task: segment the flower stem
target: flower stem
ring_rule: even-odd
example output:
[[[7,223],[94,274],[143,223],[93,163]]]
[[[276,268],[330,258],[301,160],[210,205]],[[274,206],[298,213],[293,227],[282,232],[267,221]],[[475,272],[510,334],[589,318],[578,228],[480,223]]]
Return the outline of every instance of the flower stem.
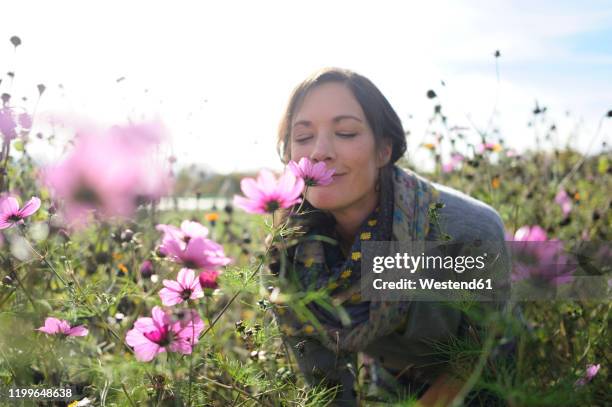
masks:
[[[216,323],[238,296],[240,293],[241,295],[243,288],[237,291],[220,312],[215,318],[205,331],[204,331],[199,335],[199,339],[205,336],[208,331],[212,329]],[[268,247],[266,250],[259,263],[251,275],[249,275],[245,284],[249,282],[254,277],[264,264],[266,258],[269,253],[270,248]]]
[[[65,281],[59,274],[57,271],[45,256],[41,255],[33,246],[26,237],[24,233],[20,231],[22,236],[34,254],[39,257],[39,260],[43,261],[52,271],[56,276],[63,284],[63,285],[67,287],[68,285]]]

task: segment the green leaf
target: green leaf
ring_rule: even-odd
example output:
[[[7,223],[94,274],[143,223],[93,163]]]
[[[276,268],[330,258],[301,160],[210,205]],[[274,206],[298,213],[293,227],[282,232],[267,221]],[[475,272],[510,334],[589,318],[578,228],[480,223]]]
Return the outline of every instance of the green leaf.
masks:
[[[601,156],[598,161],[598,172],[603,175],[604,174],[607,172],[609,167],[609,163],[607,157],[603,156]]]
[[[13,148],[17,151],[22,152],[24,151],[24,144],[22,140],[16,140],[13,144]]]

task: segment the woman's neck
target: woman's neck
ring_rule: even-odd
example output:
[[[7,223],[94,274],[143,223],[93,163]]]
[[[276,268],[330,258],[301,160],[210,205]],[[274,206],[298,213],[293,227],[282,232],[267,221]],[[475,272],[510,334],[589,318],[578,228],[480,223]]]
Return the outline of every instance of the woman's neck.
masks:
[[[336,229],[342,241],[341,247],[346,248],[350,248],[361,225],[368,215],[375,209],[378,202],[378,193],[373,190],[372,193],[368,193],[364,199],[355,203],[348,207],[335,211],[330,211],[336,221]]]

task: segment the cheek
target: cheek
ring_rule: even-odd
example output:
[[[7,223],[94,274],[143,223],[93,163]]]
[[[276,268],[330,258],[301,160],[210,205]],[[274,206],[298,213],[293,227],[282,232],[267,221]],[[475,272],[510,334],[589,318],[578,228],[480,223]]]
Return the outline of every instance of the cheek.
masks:
[[[290,159],[297,162],[302,158],[311,156],[309,151],[306,147],[294,144],[292,144],[289,149],[290,155]]]

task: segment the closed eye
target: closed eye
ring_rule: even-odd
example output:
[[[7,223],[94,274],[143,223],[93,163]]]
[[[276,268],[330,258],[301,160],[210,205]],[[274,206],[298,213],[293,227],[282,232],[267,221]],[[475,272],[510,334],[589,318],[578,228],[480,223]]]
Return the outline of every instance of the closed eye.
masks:
[[[349,138],[353,137],[357,135],[357,133],[336,133],[336,135],[337,135],[344,138]]]
[[[295,138],[295,142],[298,143],[303,143],[311,139],[314,136],[305,135],[307,136],[299,136]]]

